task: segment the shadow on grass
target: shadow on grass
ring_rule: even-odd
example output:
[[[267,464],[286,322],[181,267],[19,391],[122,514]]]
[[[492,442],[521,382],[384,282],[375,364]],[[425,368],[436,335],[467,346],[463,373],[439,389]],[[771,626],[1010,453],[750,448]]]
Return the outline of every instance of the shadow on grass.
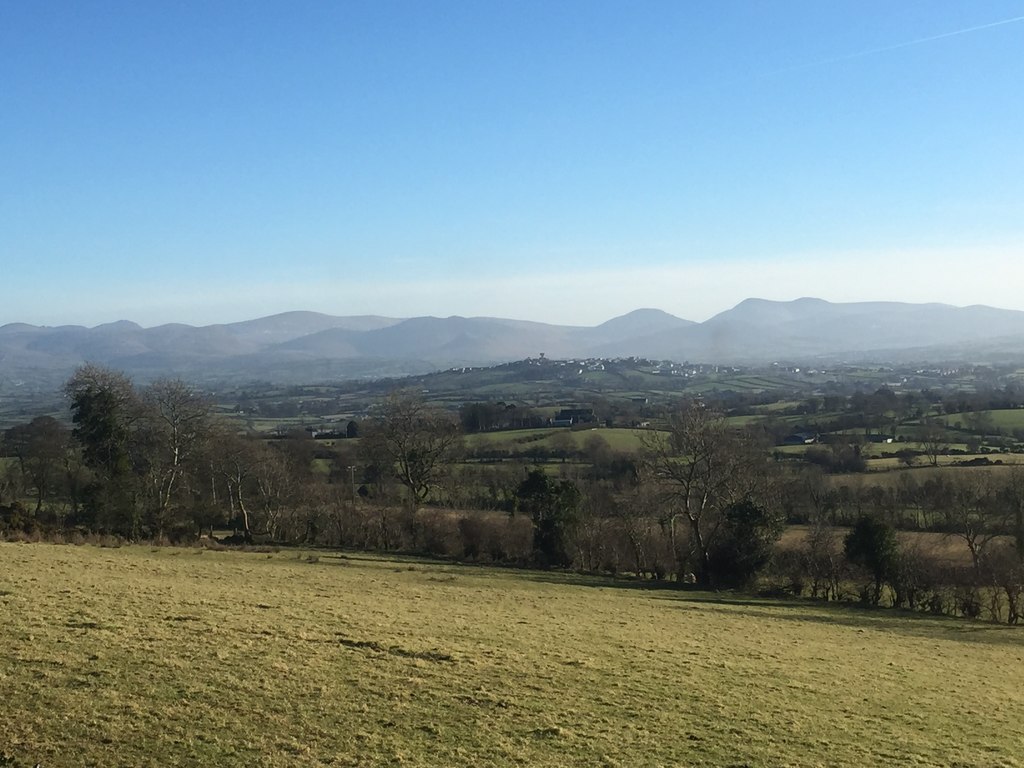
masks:
[[[778,620],[797,623],[841,626],[932,639],[945,639],[1024,648],[1024,627],[1015,627],[955,617],[941,616],[890,608],[875,608],[854,603],[825,602],[804,598],[757,597],[733,592],[710,592],[692,585],[682,585],[674,581],[659,581],[552,570],[538,570],[515,565],[483,564],[391,553],[333,552],[333,557],[355,563],[374,563],[403,570],[433,570],[439,567],[446,575],[461,572],[514,574],[524,581],[555,585],[620,590],[638,593],[652,593],[652,598],[685,605],[687,610],[704,610],[732,615],[745,614],[753,618]]]
[[[672,582],[646,581],[575,574],[533,571],[522,574],[525,579],[559,585],[568,585],[657,593],[651,597],[687,605],[690,610],[704,610],[733,616],[744,615],[759,619],[770,619],[797,623],[841,626],[932,639],[944,639],[999,645],[1010,645],[1024,649],[1024,628],[955,617],[932,615],[908,610],[863,606],[859,604],[815,601],[809,598],[763,598],[729,592],[710,592]]]
[[[838,625],[857,629],[891,633],[931,639],[946,639],[1000,645],[1009,645],[1024,648],[1024,632],[1022,628],[955,617],[930,615],[897,609],[864,607],[853,604],[763,600],[732,598],[690,597],[683,601],[700,605],[701,609],[735,616],[739,611],[754,618],[776,620],[807,624]]]
[[[551,571],[527,569],[519,569],[522,578],[526,580],[557,585],[583,586],[593,588],[664,592],[681,596],[695,593],[696,587],[665,580],[648,580],[551,570]]]

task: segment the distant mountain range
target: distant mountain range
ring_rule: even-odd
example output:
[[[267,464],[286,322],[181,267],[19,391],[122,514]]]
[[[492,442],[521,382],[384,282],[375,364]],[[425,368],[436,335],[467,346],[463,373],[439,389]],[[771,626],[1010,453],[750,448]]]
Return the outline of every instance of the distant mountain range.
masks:
[[[637,357],[713,363],[763,363],[772,361],[975,362],[1024,361],[1024,312],[991,308],[884,302],[835,304],[809,297],[788,302],[748,299],[700,324],[654,309],[640,309],[593,327],[564,326],[502,318],[334,316],[310,312],[291,312],[244,322],[197,327],[175,323],[146,329],[127,320],[90,328],[78,326],[41,327],[22,324],[0,325],[0,383],[16,384],[21,380],[61,380],[86,361],[123,370],[142,379],[169,374],[197,380],[237,379],[308,383],[335,378],[411,374],[456,366],[489,364],[544,355],[550,358]]]

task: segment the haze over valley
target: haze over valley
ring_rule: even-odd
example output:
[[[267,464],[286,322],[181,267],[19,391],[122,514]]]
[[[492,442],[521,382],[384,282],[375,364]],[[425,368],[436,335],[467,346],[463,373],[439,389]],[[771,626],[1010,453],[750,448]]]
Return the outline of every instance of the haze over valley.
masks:
[[[763,364],[771,362],[1005,362],[1024,359],[1024,312],[980,306],[966,307],[886,302],[834,304],[811,297],[785,302],[750,299],[699,324],[656,309],[640,309],[592,327],[566,326],[502,318],[341,316],[299,311],[230,324],[203,326],[173,324],[144,328],[128,320],[89,328],[80,326],[41,327],[14,323],[0,327],[0,379],[9,386],[23,380],[56,385],[84,362],[103,364],[143,378],[178,376],[197,381],[224,379],[311,383],[328,379],[416,374],[456,366],[486,365],[540,356],[559,359],[628,357],[724,364]]]

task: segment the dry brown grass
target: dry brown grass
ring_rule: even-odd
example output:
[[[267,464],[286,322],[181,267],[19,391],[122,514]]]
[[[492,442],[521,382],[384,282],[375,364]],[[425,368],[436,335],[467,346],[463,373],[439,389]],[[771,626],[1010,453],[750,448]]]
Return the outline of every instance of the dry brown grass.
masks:
[[[913,549],[916,554],[925,558],[947,566],[968,567],[972,564],[970,552],[963,538],[953,534],[923,531],[897,531],[897,537],[902,545]],[[777,545],[779,551],[790,551],[804,547],[811,527],[803,525],[791,525],[786,527]],[[836,527],[833,532],[837,547],[842,550],[843,540],[850,528]]]

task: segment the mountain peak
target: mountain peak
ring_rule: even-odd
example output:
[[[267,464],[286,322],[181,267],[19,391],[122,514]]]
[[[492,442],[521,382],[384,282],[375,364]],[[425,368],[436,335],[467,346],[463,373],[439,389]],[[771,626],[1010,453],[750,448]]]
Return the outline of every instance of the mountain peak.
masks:
[[[659,309],[653,308],[641,308],[616,317],[602,323],[595,327],[600,329],[654,326],[661,328],[672,327],[680,327],[693,324],[692,321],[686,320]]]
[[[832,303],[811,296],[788,301],[751,298],[699,325],[655,308],[637,309],[593,327],[565,326],[492,317],[421,317],[404,320],[373,316],[338,317],[312,312],[292,312],[245,322],[200,327],[172,324],[146,329],[126,320],[89,329],[78,325],[50,328],[13,324],[0,328],[0,354],[8,377],[47,370],[55,377],[65,375],[84,360],[115,366],[135,376],[138,372],[198,376],[264,376],[269,369],[291,381],[320,380],[331,370],[383,370],[421,370],[455,364],[491,364],[533,356],[542,350],[550,358],[643,356],[648,358],[724,363],[775,360],[845,359],[849,355],[885,362],[912,354],[916,360],[965,356],[971,360],[1024,358],[1024,312],[977,306],[960,308],[943,305],[888,302]]]
[[[133,321],[125,320],[121,320],[103,324],[96,326],[91,330],[95,331],[139,331],[143,330],[141,326]]]

